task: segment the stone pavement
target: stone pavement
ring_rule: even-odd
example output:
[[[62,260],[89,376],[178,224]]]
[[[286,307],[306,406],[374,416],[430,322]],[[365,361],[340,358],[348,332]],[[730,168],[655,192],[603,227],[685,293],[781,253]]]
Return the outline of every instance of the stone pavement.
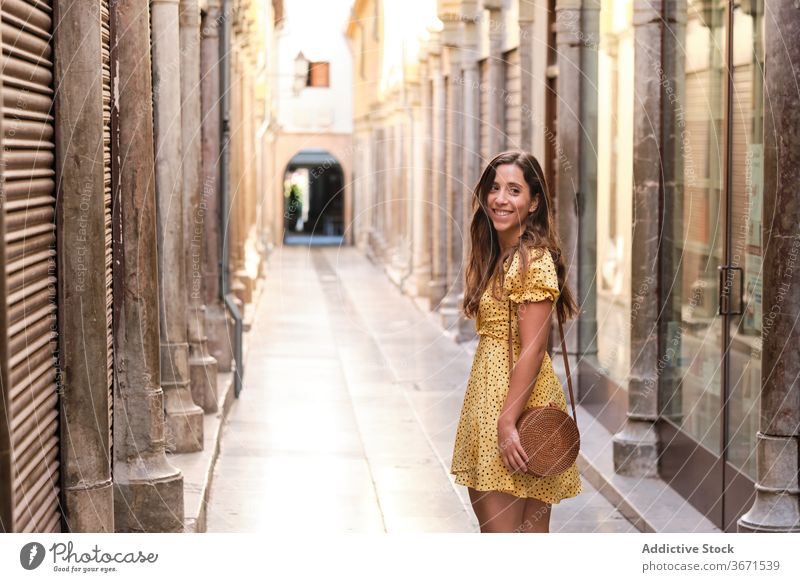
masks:
[[[278,247],[269,258],[268,275],[250,333],[243,391],[231,409],[222,431],[219,457],[214,470],[207,514],[207,532],[323,531],[328,532],[478,532],[478,524],[471,509],[466,488],[455,484],[449,472],[455,430],[476,343],[457,345],[436,322],[435,315],[420,310],[411,298],[401,294],[384,272],[353,247]],[[552,507],[551,532],[632,532],[637,530],[584,479],[584,493]]]

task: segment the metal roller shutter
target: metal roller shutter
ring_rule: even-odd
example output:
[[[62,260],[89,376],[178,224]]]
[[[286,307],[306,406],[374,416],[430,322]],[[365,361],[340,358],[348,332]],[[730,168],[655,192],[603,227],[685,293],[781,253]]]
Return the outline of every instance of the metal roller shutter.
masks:
[[[2,0],[0,33],[2,37],[3,161],[2,257],[4,269],[0,290],[2,366],[0,412],[4,413],[6,426],[0,435],[8,449],[0,458],[0,516],[3,520],[0,530],[21,532],[55,532],[61,530],[59,456],[58,399],[56,379],[56,304],[54,142],[51,27],[52,23],[52,6],[50,2],[35,0]]]

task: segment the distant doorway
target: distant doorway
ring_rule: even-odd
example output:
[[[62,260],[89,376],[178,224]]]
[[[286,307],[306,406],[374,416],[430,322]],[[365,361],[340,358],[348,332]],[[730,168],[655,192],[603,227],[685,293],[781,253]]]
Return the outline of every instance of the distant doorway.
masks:
[[[342,244],[344,231],[344,179],[341,164],[325,149],[304,149],[299,152],[289,161],[284,172],[283,188],[284,200],[284,244]]]

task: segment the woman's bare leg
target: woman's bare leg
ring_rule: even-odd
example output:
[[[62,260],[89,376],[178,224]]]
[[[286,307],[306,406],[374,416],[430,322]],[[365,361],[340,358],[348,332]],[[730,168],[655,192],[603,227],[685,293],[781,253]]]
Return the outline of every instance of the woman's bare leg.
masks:
[[[478,519],[481,533],[513,533],[523,519],[523,514],[526,500],[507,493],[496,491],[479,491],[468,487],[469,494],[473,509]]]
[[[549,533],[549,524],[552,505],[534,498],[524,498],[525,503],[522,520],[517,530],[520,533]]]

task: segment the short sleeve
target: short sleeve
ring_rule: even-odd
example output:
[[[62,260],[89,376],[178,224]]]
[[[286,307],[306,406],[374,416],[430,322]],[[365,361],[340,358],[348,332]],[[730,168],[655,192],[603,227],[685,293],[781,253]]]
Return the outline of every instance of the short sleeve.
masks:
[[[558,282],[555,266],[550,251],[545,248],[532,248],[529,252],[527,273],[522,273],[522,263],[519,250],[514,253],[511,263],[506,272],[503,287],[505,292],[513,303],[534,302],[549,299],[555,303],[559,295]]]

